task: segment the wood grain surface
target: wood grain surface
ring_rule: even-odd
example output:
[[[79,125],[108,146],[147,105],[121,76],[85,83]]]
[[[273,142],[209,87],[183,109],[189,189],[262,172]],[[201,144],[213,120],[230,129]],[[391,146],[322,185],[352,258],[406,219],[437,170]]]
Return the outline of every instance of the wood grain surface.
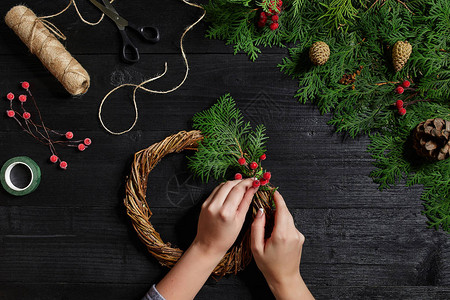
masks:
[[[124,17],[138,24],[158,26],[161,32],[161,43],[146,44],[131,34],[141,53],[141,61],[133,65],[122,63],[119,56],[121,40],[114,24],[108,19],[94,27],[83,24],[72,8],[63,15],[52,20],[67,36],[66,47],[91,75],[91,87],[86,95],[74,98],[70,96],[2,21],[0,28],[0,95],[19,90],[18,82],[28,80],[48,127],[63,131],[71,130],[79,137],[90,137],[94,144],[85,152],[59,148],[59,152],[69,163],[68,170],[62,171],[48,161],[49,150],[21,131],[17,124],[3,114],[0,118],[0,164],[14,156],[25,155],[35,160],[41,168],[42,180],[38,189],[30,195],[17,198],[0,189],[0,299],[138,299],[167,272],[146,251],[134,232],[122,203],[124,192],[123,186],[133,154],[173,133],[190,129],[193,114],[212,105],[220,95],[230,92],[245,115],[254,124],[265,123],[269,136],[266,166],[273,173],[273,183],[279,186],[300,230],[306,237],[301,267],[302,275],[317,299],[450,299],[450,242],[448,234],[427,228],[420,197],[421,186],[406,188],[402,185],[380,192],[368,176],[373,162],[366,150],[368,138],[349,139],[326,124],[330,116],[320,114],[312,104],[302,105],[294,100],[297,83],[279,72],[277,65],[287,53],[287,49],[267,48],[254,64],[243,54],[232,55],[232,48],[219,41],[206,40],[204,36],[207,25],[203,22],[187,35],[185,44],[190,66],[190,75],[183,87],[169,95],[155,95],[138,92],[139,120],[133,132],[120,136],[109,135],[101,127],[96,114],[101,98],[116,85],[130,82],[137,83],[162,72],[166,61],[169,68],[167,75],[148,87],[163,89],[177,85],[184,75],[184,66],[180,55],[179,40],[183,29],[198,18],[200,11],[177,0],[155,1],[117,1],[114,6]],[[215,184],[203,184],[192,178],[187,169],[185,155],[168,156],[149,176],[148,199],[154,213],[152,220],[164,239],[183,248],[187,247],[194,236],[200,205]],[[198,299],[273,299],[257,267],[252,263],[244,272],[218,281],[209,280],[199,294]],[[134,118],[129,89],[122,89],[105,104],[104,120],[112,130],[126,129]],[[49,15],[63,8],[68,1],[29,0],[24,2],[39,15]],[[87,1],[77,1],[85,19],[92,21],[99,17],[98,10]],[[0,12],[3,16],[17,1],[3,0],[0,4]],[[1,100],[2,112],[8,108],[8,102]]]

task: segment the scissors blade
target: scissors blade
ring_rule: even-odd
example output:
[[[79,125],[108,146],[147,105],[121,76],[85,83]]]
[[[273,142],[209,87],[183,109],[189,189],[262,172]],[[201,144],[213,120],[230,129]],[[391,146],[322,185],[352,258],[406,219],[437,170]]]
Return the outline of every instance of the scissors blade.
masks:
[[[119,15],[119,14],[109,0],[102,0],[103,3],[105,7],[109,9],[113,12]]]
[[[98,2],[94,0],[90,0],[90,2],[96,6],[99,9],[107,16],[113,20],[119,28],[119,29],[123,30],[125,28],[124,27],[128,26],[128,22],[127,20],[123,18],[115,12],[104,6]]]

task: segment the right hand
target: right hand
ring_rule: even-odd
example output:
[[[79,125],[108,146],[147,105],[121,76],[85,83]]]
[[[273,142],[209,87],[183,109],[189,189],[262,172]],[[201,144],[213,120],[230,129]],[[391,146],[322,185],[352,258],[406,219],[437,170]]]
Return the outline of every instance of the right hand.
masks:
[[[301,257],[302,247],[305,240],[304,236],[296,229],[293,218],[288,209],[280,193],[277,190],[274,194],[274,199],[276,207],[274,226],[271,236],[266,240],[264,239],[265,229],[265,215],[263,211],[259,211],[253,222],[251,232],[251,247],[255,262],[263,274],[269,286],[277,299],[300,299],[299,296],[303,299],[313,299],[301,277],[299,268]],[[302,291],[298,290],[301,286]]]

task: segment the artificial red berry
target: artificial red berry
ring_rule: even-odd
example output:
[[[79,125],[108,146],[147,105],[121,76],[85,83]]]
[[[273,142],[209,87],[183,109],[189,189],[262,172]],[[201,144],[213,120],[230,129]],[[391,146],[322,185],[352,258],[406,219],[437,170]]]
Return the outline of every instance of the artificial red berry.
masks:
[[[74,135],[71,131],[69,131],[65,133],[65,137],[68,139],[72,139]]]
[[[26,81],[25,81],[21,83],[22,88],[27,90],[28,88],[29,90],[30,84]]]
[[[398,94],[403,94],[404,92],[404,88],[402,86],[398,86],[395,90]]]
[[[84,151],[86,148],[85,144],[81,143],[77,146],[77,147],[79,151]]]
[[[14,94],[10,92],[11,93],[8,93],[6,97],[7,97],[7,99],[11,101],[15,98]]]
[[[265,186],[269,181],[265,179],[261,179],[260,182],[261,186]]]
[[[269,24],[271,25],[269,26],[272,31],[276,30],[279,26],[279,24],[277,23],[271,23],[273,24]]]
[[[401,115],[402,116],[406,114],[406,109],[404,108],[400,108],[398,112],[400,116]]]
[[[259,28],[263,28],[266,24],[265,20],[263,23],[263,21],[259,21],[257,25],[258,25]]]
[[[25,95],[21,95],[18,97],[19,101],[23,103],[27,101],[27,96]]]
[[[281,0],[279,0],[277,4],[278,7],[281,7],[283,3]]]
[[[245,158],[242,157],[238,159],[238,163],[241,165],[244,165],[246,162]]]
[[[255,169],[259,166],[258,165],[256,162],[252,162],[252,164],[251,162],[249,166],[250,168],[250,169],[254,170]]]
[[[28,112],[24,112],[23,115],[22,115],[25,120],[27,120],[31,118],[31,114]]]
[[[401,100],[397,100],[396,102],[396,106],[399,110],[400,109],[403,107],[404,102]]]
[[[270,16],[276,13],[277,12],[273,9],[269,9],[269,14]]]
[[[266,12],[262,11],[260,14],[260,19],[264,19],[268,17],[267,16]]]
[[[263,174],[263,178],[266,180],[270,180],[271,178],[271,173],[270,172],[266,172]]]
[[[408,80],[404,80],[406,81],[403,81],[402,85],[405,89],[406,88],[410,87],[410,82]]]
[[[8,117],[12,118],[13,117],[15,116],[15,112],[12,110],[7,110],[7,113]]]
[[[266,159],[266,155],[264,154],[263,153],[260,157],[260,160],[265,160]]]
[[[272,21],[277,23],[279,19],[279,16],[278,15],[274,15],[271,17]]]
[[[68,162],[62,161],[61,161],[59,165],[60,168],[64,170],[67,169],[68,164],[66,163]]]
[[[91,145],[92,142],[90,138],[85,138],[84,140],[84,144],[87,146]]]
[[[241,180],[243,178],[242,175],[243,174],[237,173],[236,173],[234,177],[236,181],[237,180]]]
[[[258,180],[254,180],[252,184],[252,185],[254,188],[258,188],[260,185],[260,181]]]
[[[56,155],[52,155],[50,156],[50,160],[52,163],[56,163],[58,161],[58,157]]]

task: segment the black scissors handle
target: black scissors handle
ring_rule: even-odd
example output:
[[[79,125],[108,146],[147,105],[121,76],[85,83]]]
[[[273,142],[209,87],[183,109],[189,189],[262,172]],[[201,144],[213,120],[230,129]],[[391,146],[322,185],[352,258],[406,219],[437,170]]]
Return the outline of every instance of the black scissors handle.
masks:
[[[119,31],[122,37],[123,44],[122,53],[122,57],[126,63],[135,63],[139,61],[140,57],[138,49],[131,41],[128,36],[124,29],[119,30]]]
[[[151,26],[139,26],[134,24],[130,22],[129,21],[127,26],[135,30],[141,37],[147,41],[154,43],[155,43],[159,42],[160,38],[160,34],[158,28]]]

